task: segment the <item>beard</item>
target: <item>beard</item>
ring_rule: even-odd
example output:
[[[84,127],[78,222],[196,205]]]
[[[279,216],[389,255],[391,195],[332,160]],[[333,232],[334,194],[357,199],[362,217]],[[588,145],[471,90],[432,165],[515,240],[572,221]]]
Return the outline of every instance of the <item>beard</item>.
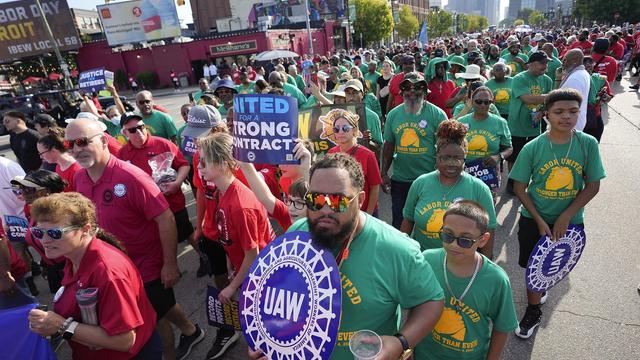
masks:
[[[421,110],[424,104],[424,97],[422,96],[412,97],[414,96],[405,96],[403,97],[404,101],[405,110],[410,113],[414,114],[418,114]]]
[[[320,219],[328,217],[337,221],[334,216],[330,215],[317,218],[314,220],[308,219],[310,232],[314,241],[321,246],[330,250],[335,249],[340,245],[348,240],[349,235],[352,233],[356,225],[356,220],[357,212],[355,216],[350,217],[348,221],[341,226],[335,234],[331,233],[326,230],[322,230],[318,228],[318,222]]]

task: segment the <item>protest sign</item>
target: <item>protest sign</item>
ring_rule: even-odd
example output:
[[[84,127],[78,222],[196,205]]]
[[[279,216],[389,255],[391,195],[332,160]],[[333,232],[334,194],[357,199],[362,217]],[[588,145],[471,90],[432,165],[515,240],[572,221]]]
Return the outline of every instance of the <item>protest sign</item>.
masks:
[[[182,136],[181,146],[181,150],[184,155],[193,157],[197,151],[197,148],[196,139],[192,137],[188,136]]]
[[[10,242],[24,242],[25,240],[27,229],[29,228],[29,224],[27,219],[22,217],[9,215],[4,215],[4,223],[6,227],[6,233]]]
[[[488,167],[483,164],[483,160],[484,159],[481,158],[465,163],[465,171],[471,175],[481,180],[492,190],[498,190],[500,187],[500,178],[497,171],[496,166]]]
[[[335,140],[335,136],[333,130],[333,124],[336,119],[331,110],[336,109],[344,109],[358,115],[358,126],[361,133],[368,129],[366,123],[366,113],[364,104],[360,103],[347,103],[349,104],[327,105],[299,111],[298,120],[298,137],[305,139],[309,139],[313,144],[315,154],[320,155],[325,154],[328,150],[337,145]],[[358,142],[364,146],[369,146],[359,137]]]
[[[296,164],[300,162],[293,157],[294,140],[298,131],[298,109],[296,99],[286,96],[260,94],[234,95],[233,148],[233,154],[236,159],[245,162],[265,164]]]
[[[211,286],[207,286],[207,297],[206,301],[207,311],[207,317],[209,325],[220,328],[223,328],[231,330],[241,330],[240,322],[239,318],[238,301],[232,300],[231,305],[224,304],[217,299],[220,292],[217,288]]]
[[[105,68],[94,68],[80,73],[78,80],[79,89],[83,92],[87,94],[106,89],[106,85],[113,85],[114,73],[110,71],[105,70]],[[111,95],[108,92],[107,95]]]
[[[240,296],[240,322],[250,349],[260,349],[270,359],[329,359],[337,339],[341,307],[341,290],[339,270],[334,257],[330,251],[317,248],[307,232],[298,231],[284,234],[273,241],[257,255],[242,286]]]
[[[583,226],[569,225],[567,231],[563,237],[557,241],[553,241],[546,235],[542,237],[536,245],[529,258],[526,271],[526,278],[527,288],[532,291],[539,292],[543,292],[554,286],[564,278],[574,267],[580,258],[586,244],[586,238]]]

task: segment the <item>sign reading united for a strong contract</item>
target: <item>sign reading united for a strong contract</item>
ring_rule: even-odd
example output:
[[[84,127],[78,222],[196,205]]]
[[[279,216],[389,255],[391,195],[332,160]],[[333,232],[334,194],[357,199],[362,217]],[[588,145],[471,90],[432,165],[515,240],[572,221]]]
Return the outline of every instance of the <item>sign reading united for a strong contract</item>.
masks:
[[[54,44],[47,33],[41,13],[34,0],[24,0],[0,4],[0,62],[6,62],[20,58],[33,56],[54,51]],[[78,34],[73,22],[69,8],[66,0],[41,0],[42,9],[48,21],[54,36],[54,40],[61,51],[74,50],[80,48],[81,44]]]

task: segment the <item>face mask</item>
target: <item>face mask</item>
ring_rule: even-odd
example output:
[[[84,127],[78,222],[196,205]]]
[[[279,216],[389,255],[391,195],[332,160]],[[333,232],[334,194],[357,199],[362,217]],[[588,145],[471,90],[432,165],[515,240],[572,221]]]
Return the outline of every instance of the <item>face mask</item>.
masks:
[[[120,118],[121,117],[115,116],[110,119],[110,120],[114,125],[119,126],[120,124]]]

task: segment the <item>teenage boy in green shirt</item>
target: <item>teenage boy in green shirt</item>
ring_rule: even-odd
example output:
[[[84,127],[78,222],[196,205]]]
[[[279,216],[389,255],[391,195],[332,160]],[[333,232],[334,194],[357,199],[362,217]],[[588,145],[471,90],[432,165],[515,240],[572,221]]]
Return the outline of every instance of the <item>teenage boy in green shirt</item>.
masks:
[[[426,250],[423,255],[433,270],[435,277],[445,292],[445,306],[442,314],[431,333],[424,338],[415,348],[415,360],[437,359],[441,360],[480,359],[499,360],[507,340],[507,335],[518,326],[509,278],[504,270],[477,251],[479,247],[484,247],[490,237],[488,230],[489,215],[480,204],[467,200],[455,202],[445,212],[440,236],[444,248]]]
[[[570,224],[580,225],[584,223],[584,207],[599,191],[600,181],[605,175],[600,156],[597,140],[588,134],[574,130],[578,118],[581,101],[586,101],[575,89],[558,89],[549,93],[545,100],[545,114],[549,124],[549,130],[524,146],[509,175],[514,182],[514,191],[521,202],[518,237],[520,246],[519,257],[519,265],[524,268],[541,235],[547,235],[556,241],[562,237]],[[538,293],[527,290],[528,306],[515,334],[522,338],[529,338],[540,323],[542,314],[540,307],[546,299],[546,293]]]

